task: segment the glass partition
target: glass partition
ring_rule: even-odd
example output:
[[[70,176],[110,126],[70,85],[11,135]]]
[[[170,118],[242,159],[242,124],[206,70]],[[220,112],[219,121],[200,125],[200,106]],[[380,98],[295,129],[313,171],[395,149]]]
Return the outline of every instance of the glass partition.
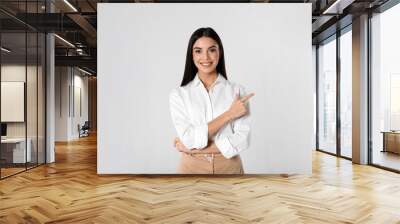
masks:
[[[38,81],[38,47],[37,49],[38,41],[38,36],[36,32],[28,32],[27,35],[27,85],[27,97],[26,101],[27,107],[26,106],[27,114],[27,150],[30,151],[30,159],[27,164],[28,169],[37,165],[38,155],[37,151],[38,149],[38,143],[37,139],[38,129],[38,100],[37,102],[38,94],[38,87],[37,89]]]
[[[318,145],[320,150],[336,154],[336,84],[336,37],[334,36],[325,43],[320,44],[318,48],[318,111]]]
[[[37,142],[38,152],[37,161],[39,165],[45,163],[46,156],[45,153],[45,106],[46,106],[45,102],[46,96],[45,98],[46,90],[45,92],[46,83],[45,85],[46,78],[45,74],[46,56],[45,47],[46,43],[45,34],[41,33],[38,33],[38,62],[37,67],[38,71],[37,80],[37,95],[38,93],[37,100],[38,103],[37,108],[37,126],[38,130],[37,137]]]
[[[45,63],[46,58],[45,45],[46,43],[45,34],[31,26],[21,21],[13,17],[13,13],[7,14],[0,12],[0,45],[1,49],[0,60],[1,101],[0,110],[1,132],[2,134],[0,148],[0,177],[1,179],[37,166],[37,165],[45,163]],[[0,1],[0,7],[9,10],[13,10],[15,16],[23,16],[25,12],[32,13],[43,13],[44,9],[45,1]],[[38,17],[31,17],[34,19]]]
[[[1,45],[2,49],[1,56],[1,104],[0,109],[1,113],[2,135],[0,150],[1,150],[1,174],[3,178],[25,170],[26,168],[26,162],[31,162],[31,150],[27,151],[26,136],[26,91],[27,87],[26,82],[27,69],[26,62],[27,55],[26,40],[26,32],[21,32],[17,33],[1,33]]]

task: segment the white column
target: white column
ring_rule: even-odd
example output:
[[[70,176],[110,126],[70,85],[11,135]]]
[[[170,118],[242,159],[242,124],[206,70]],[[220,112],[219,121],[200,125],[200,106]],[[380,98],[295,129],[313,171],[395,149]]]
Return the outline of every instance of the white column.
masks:
[[[54,142],[55,128],[55,47],[54,34],[50,33],[46,35],[46,60],[47,64],[46,69],[46,163],[50,163],[55,162],[55,146]],[[54,7],[51,1],[47,1],[46,8],[47,6],[47,12],[54,12]]]
[[[353,20],[352,29],[352,59],[353,65],[352,70],[352,93],[353,97],[352,102],[352,162],[359,164],[368,164],[368,81],[368,15],[361,15],[361,16]]]
[[[47,66],[47,78],[46,76],[47,88],[46,96],[47,98],[46,119],[47,123],[46,128],[47,132],[46,141],[47,145],[46,152],[46,163],[51,163],[55,161],[55,147],[54,143],[55,125],[55,66],[55,55],[54,50],[55,52],[54,35],[52,34],[47,34],[46,40],[47,40],[46,44],[47,50],[46,54]]]

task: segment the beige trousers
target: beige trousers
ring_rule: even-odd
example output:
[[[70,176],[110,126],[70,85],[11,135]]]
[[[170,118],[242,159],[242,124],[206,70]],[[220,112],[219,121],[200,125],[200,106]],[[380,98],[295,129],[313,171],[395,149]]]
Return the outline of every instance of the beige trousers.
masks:
[[[222,154],[191,154],[181,153],[181,158],[180,163],[178,167],[178,173],[181,174],[242,174],[244,173],[242,164],[241,159],[239,155],[234,157],[230,159],[226,159]]]

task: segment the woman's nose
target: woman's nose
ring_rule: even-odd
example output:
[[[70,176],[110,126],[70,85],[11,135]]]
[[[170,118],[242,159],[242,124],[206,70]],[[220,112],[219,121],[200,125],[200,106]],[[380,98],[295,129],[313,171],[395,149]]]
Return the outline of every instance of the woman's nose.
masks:
[[[200,56],[202,56],[202,59],[209,59],[209,55],[206,51],[206,53],[204,53]]]

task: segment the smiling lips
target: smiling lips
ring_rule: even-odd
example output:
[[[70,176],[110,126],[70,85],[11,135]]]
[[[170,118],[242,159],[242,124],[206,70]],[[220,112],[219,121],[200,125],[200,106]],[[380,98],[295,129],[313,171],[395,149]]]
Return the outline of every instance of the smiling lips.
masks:
[[[200,62],[200,66],[201,65],[204,67],[209,67],[213,64],[210,62]]]

